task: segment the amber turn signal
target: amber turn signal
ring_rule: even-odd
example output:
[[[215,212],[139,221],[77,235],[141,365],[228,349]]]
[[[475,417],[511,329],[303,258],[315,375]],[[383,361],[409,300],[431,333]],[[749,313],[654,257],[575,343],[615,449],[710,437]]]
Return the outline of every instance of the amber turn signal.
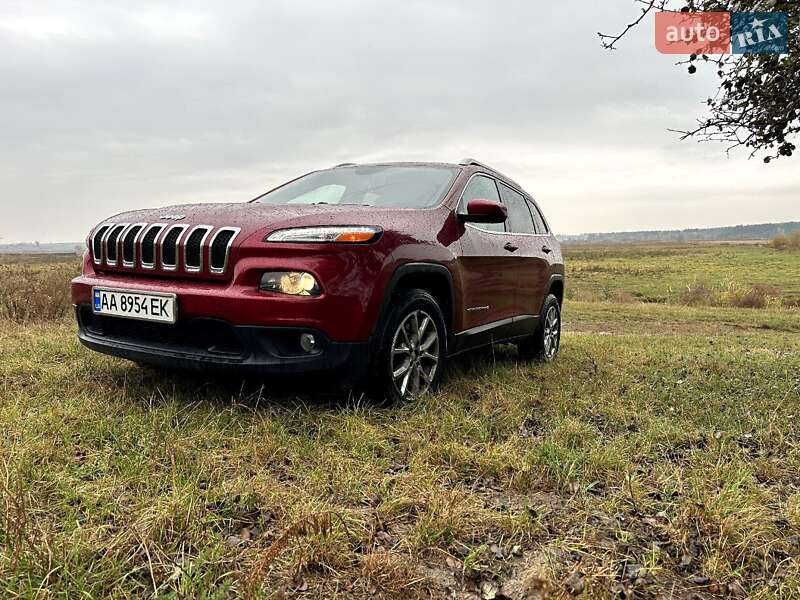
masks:
[[[335,242],[354,243],[362,243],[370,241],[375,235],[375,231],[365,231],[351,231],[340,234],[336,239]]]

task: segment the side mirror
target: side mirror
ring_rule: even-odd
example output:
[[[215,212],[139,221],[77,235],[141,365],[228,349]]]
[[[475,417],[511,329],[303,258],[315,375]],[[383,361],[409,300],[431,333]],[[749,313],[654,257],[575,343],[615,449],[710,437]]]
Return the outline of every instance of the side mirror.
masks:
[[[466,222],[483,223],[504,223],[507,219],[507,208],[498,202],[487,199],[473,199],[467,202],[467,212],[458,215],[461,220]]]

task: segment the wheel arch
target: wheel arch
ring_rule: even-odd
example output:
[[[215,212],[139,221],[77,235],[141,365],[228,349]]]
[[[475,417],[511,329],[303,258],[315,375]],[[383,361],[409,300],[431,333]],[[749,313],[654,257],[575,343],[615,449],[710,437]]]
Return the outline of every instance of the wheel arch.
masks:
[[[392,301],[398,294],[411,289],[422,289],[431,294],[437,302],[442,312],[447,330],[447,349],[452,348],[455,298],[453,275],[447,267],[439,263],[416,262],[402,264],[394,271],[384,291],[379,314],[373,333],[373,337],[379,334],[382,327]]]
[[[552,294],[558,299],[559,306],[563,306],[564,294],[564,276],[560,274],[555,274],[551,276],[549,283],[547,295]]]

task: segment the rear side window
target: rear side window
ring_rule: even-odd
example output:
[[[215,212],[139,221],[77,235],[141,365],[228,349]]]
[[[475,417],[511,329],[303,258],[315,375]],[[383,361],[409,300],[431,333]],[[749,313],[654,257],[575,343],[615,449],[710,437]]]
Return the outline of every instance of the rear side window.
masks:
[[[550,233],[541,214],[536,205],[529,201],[529,206],[535,222],[537,233],[541,234],[545,234]]]
[[[508,211],[507,230],[514,233],[535,234],[534,222],[526,200],[522,195],[501,183],[499,185],[503,202],[506,206]]]
[[[487,177],[478,175],[473,177],[466,187],[462,195],[461,210],[465,212],[468,201],[475,199],[483,199],[492,200],[497,202],[501,201],[494,179]],[[482,223],[477,226],[482,229],[497,232],[504,232],[505,228],[503,223]]]

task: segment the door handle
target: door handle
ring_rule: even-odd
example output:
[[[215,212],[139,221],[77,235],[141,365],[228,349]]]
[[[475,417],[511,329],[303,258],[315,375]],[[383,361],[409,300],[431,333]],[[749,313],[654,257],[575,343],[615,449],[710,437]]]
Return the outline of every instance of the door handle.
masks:
[[[511,242],[507,242],[504,246],[504,249],[510,252],[514,252],[518,250],[518,246],[513,245]]]
[[[545,254],[550,254],[548,253],[552,252],[551,248],[546,245],[543,245],[541,249]]]

